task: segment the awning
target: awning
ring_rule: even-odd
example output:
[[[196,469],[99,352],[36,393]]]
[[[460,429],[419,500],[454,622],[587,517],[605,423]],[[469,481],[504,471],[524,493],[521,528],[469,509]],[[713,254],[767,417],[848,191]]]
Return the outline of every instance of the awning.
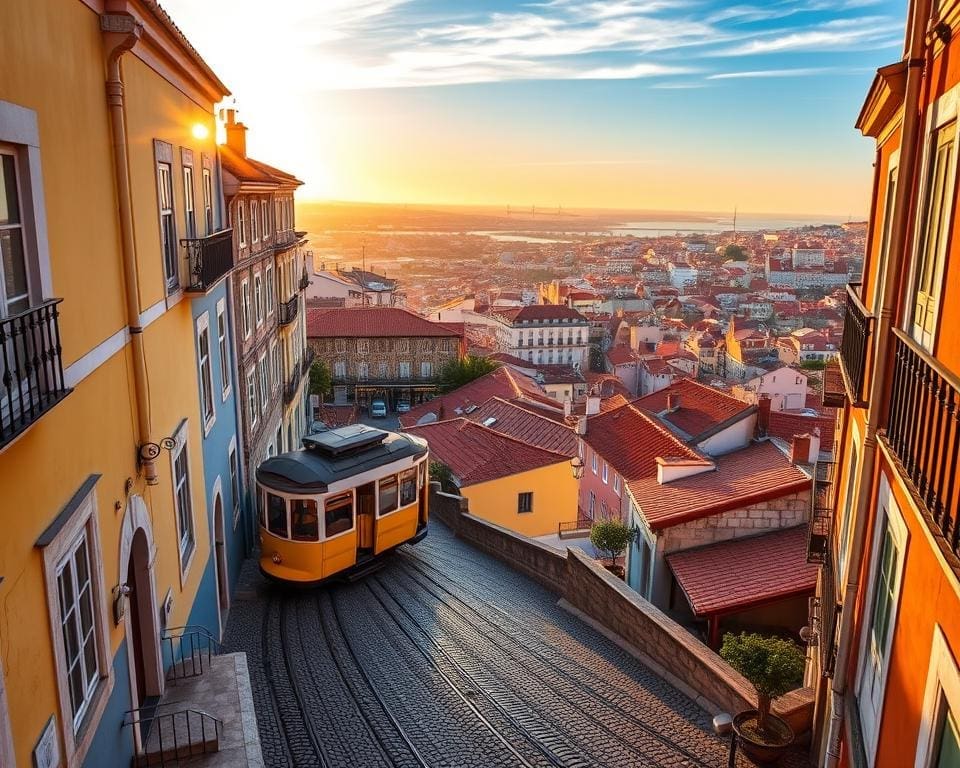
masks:
[[[816,586],[818,565],[807,561],[807,529],[805,525],[747,538],[736,539],[678,552],[667,556],[667,561],[695,614],[701,617],[730,613],[786,598],[812,593]]]

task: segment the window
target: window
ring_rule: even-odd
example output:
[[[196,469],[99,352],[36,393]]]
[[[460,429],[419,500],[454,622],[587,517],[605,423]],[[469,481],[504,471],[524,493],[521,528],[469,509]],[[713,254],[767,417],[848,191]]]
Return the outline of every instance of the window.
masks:
[[[266,361],[266,354],[259,356],[257,364],[257,369],[260,391],[260,405],[263,413],[266,412],[269,399],[270,390],[268,373]]]
[[[270,352],[272,373],[273,381],[279,385],[281,382],[281,375],[280,360],[279,347],[276,342],[272,342]]]
[[[91,572],[92,559],[85,529],[57,570],[57,586],[60,610],[60,630],[62,638],[74,732],[78,731],[96,690],[100,677],[97,647],[95,600]]]
[[[409,379],[411,376],[411,365],[409,361],[402,361],[398,363],[398,371],[400,379]]]
[[[533,492],[522,492],[518,494],[518,513],[528,513],[532,512],[533,498]]]
[[[594,518],[596,506],[596,497],[595,492],[591,491],[589,495],[588,518],[592,520]]]
[[[216,304],[217,319],[218,348],[221,380],[222,401],[226,400],[230,393],[232,372],[230,361],[230,355],[228,346],[227,323],[225,304],[225,300],[221,299]]]
[[[420,375],[422,379],[427,379],[432,377],[432,363],[427,361],[422,361],[420,367]]]
[[[370,350],[369,343],[369,339],[358,339],[356,345],[356,350],[358,354],[368,354]]]
[[[353,530],[353,498],[350,492],[329,498],[325,501],[325,539]]]
[[[342,360],[339,360],[334,362],[334,377],[341,379],[346,377],[346,362]]]
[[[256,200],[251,200],[250,203],[251,240],[253,244],[257,244],[260,240],[259,221],[259,208]]]
[[[913,338],[929,350],[932,344],[941,279],[944,271],[944,261],[949,230],[950,199],[953,182],[954,146],[956,135],[956,120],[935,130],[930,149],[931,154],[925,199],[922,211],[923,221],[916,259],[913,318]]]
[[[401,473],[400,480],[400,506],[406,506],[415,503],[417,499],[417,472],[416,468],[411,468]]]
[[[385,362],[379,362],[378,365],[377,374],[379,379],[386,379],[388,376],[388,364]]]
[[[360,380],[364,380],[368,379],[369,375],[369,367],[367,362],[361,362],[357,364],[358,377]]]
[[[293,499],[290,503],[290,525],[292,538],[296,541],[319,541],[319,523],[317,503],[314,499]]]
[[[237,225],[239,240],[239,244],[241,248],[246,246],[246,224],[245,205],[242,200],[237,203]]]
[[[241,284],[241,310],[244,338],[249,338],[251,331],[251,315],[249,281],[244,279]]]
[[[960,711],[960,672],[940,625],[935,625],[921,718],[921,728],[917,744],[915,768],[954,768],[960,764],[960,741],[957,722]]]
[[[240,492],[239,471],[237,457],[236,444],[231,444],[228,457],[233,509],[234,529],[239,518],[241,506],[240,499]]]
[[[205,225],[205,231],[208,236],[214,232],[213,207],[213,195],[211,169],[204,167],[202,170],[202,183],[203,209]]]
[[[158,162],[157,169],[161,240],[161,247],[164,265],[164,273],[168,292],[175,291],[179,286],[177,263],[177,252],[171,165],[169,162]]]
[[[274,285],[274,271],[272,266],[268,266],[265,271],[266,311],[268,315],[272,313],[274,309],[275,286]]]
[[[251,368],[247,371],[246,377],[248,406],[248,417],[251,428],[257,424],[258,416],[255,369]]]
[[[29,307],[28,273],[25,252],[23,222],[20,206],[20,197],[16,167],[16,157],[0,147],[0,253],[2,264],[0,270],[0,286],[4,303],[0,305],[0,317],[16,314],[25,310]]]
[[[267,530],[274,535],[283,538],[288,538],[288,521],[286,503],[285,499],[275,494],[269,492],[265,492],[266,498],[266,512]]]
[[[187,238],[196,238],[195,198],[194,190],[193,167],[185,165],[183,169],[184,199],[184,213],[185,233]]]
[[[592,473],[597,474],[598,472],[598,457],[596,451],[592,451],[591,464]]]
[[[208,322],[208,314],[204,313],[197,320],[197,336],[200,382],[201,410],[204,420],[205,429],[209,430],[215,419],[215,409],[213,395],[213,388],[212,365],[210,354],[210,343]]]
[[[408,354],[410,351],[410,340],[407,338],[401,338],[396,341],[395,346],[395,350],[397,353]]]
[[[397,509],[398,497],[398,487],[397,476],[393,475],[382,479],[378,482],[378,514],[381,516],[389,513]]]
[[[260,202],[262,233],[263,239],[266,239],[270,233],[269,222],[268,204],[265,198],[260,201]]]
[[[613,484],[613,488],[615,493],[619,496],[621,492],[621,480],[619,474],[614,473]]]
[[[845,499],[843,516],[838,543],[838,574],[844,576],[848,554],[849,541],[852,531],[857,504],[855,496],[858,461],[858,453],[857,444],[858,430],[854,427],[854,439],[851,443],[850,461],[846,469]]]
[[[608,482],[609,469],[607,462],[604,462],[602,472],[602,482],[605,484],[609,483]]]
[[[184,574],[189,563],[195,547],[194,525],[193,520],[191,494],[189,478],[188,453],[186,446],[186,431],[182,429],[177,439],[178,446],[173,453],[173,473],[181,570]]]
[[[257,271],[254,275],[254,303],[256,326],[258,327],[263,324],[264,315],[263,294],[261,276]]]

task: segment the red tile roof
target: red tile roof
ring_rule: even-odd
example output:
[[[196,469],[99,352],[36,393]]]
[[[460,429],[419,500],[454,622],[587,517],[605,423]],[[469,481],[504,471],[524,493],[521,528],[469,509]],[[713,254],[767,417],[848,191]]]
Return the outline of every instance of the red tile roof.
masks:
[[[527,444],[553,451],[571,457],[578,452],[578,439],[574,430],[570,427],[522,406],[495,396],[467,416],[469,420],[482,425],[496,432],[507,435]]]
[[[686,445],[649,415],[630,403],[621,407],[588,418],[587,431],[584,441],[615,469],[628,483],[632,480],[649,477],[656,478],[657,472],[656,458],[683,458],[702,461],[703,457]]]
[[[662,484],[658,483],[656,474],[626,483],[651,528],[657,530],[771,499],[778,498],[811,488],[811,478],[791,463],[787,457],[771,442],[763,441],[715,458],[715,469]]]
[[[561,319],[586,322],[587,318],[575,309],[562,305],[530,305],[522,307],[511,307],[496,312],[511,323],[527,321],[535,322],[545,320]]]
[[[612,365],[619,365],[628,364],[636,362],[640,359],[639,355],[627,345],[621,344],[613,347],[606,352],[606,356]]]
[[[834,433],[835,421],[834,417],[822,415],[814,417],[791,413],[777,412],[770,412],[768,434],[790,443],[794,435],[809,433],[815,428],[820,428],[820,450],[824,452],[832,452],[834,444]]]
[[[431,458],[447,465],[459,481],[460,488],[490,481],[563,462],[569,462],[568,456],[524,443],[464,418],[459,418],[410,428],[408,432],[426,439],[429,445]]]
[[[396,307],[352,307],[331,309],[308,309],[306,322],[307,338],[367,337],[439,337],[458,338],[459,334],[443,324],[431,321],[411,311]]]
[[[678,379],[663,389],[634,401],[635,405],[646,410],[659,414],[667,409],[667,399],[669,394],[680,395],[679,407],[675,410],[659,417],[693,439],[739,415],[747,416],[746,412],[754,407],[729,395],[690,379]]]
[[[667,561],[695,614],[701,616],[734,612],[785,598],[812,593],[816,585],[818,567],[806,561],[807,530],[804,525],[748,538],[731,540],[679,552],[667,556]]]

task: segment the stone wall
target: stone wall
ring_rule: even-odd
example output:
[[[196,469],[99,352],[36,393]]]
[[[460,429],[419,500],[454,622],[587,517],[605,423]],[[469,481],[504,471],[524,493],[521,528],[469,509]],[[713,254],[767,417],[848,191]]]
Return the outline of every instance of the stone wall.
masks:
[[[559,550],[474,517],[469,512],[467,499],[440,492],[438,483],[432,482],[430,495],[430,513],[451,528],[456,535],[528,576],[556,594],[572,611],[635,655],[711,713],[723,711],[734,713],[754,706],[753,687],[728,664],[686,630],[578,549]],[[798,734],[809,730],[813,707],[812,689],[800,689],[775,702],[774,711],[787,720]]]

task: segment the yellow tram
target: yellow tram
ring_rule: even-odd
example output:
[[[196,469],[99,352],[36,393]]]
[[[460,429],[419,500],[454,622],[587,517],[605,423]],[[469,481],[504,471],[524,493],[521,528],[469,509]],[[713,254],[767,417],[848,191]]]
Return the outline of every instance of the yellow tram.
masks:
[[[412,435],[394,433],[358,424],[304,437],[303,449],[272,457],[261,463],[256,472],[261,551],[260,568],[267,577],[287,583],[312,584],[356,567],[361,567],[404,542],[417,542],[426,536],[428,521],[427,442]]]

